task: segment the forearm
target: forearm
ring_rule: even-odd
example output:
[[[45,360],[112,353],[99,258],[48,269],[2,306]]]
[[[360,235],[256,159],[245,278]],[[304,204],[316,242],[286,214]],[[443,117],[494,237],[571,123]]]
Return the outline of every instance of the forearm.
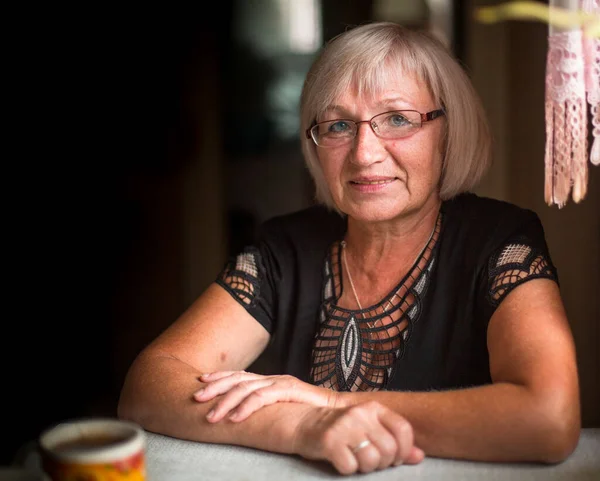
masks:
[[[545,405],[525,387],[507,383],[498,383],[491,385],[459,390],[428,392],[402,392],[342,393],[341,400],[343,405],[355,404],[369,400],[376,400],[404,416],[413,426],[415,433],[415,444],[431,456],[488,461],[524,461],[557,462],[565,458],[575,446],[579,431],[579,421],[576,414],[557,406]]]
[[[198,380],[201,373],[179,360],[167,357],[143,356],[137,360],[128,374],[122,392],[118,410],[119,417],[133,421],[141,425],[146,430],[179,438],[204,442],[235,444],[269,451],[287,453],[293,452],[293,437],[298,420],[311,406],[297,403],[282,403],[269,406],[239,424],[224,420],[218,423],[209,423],[206,419],[206,415],[218,399],[200,404],[192,399],[192,394],[205,385]]]

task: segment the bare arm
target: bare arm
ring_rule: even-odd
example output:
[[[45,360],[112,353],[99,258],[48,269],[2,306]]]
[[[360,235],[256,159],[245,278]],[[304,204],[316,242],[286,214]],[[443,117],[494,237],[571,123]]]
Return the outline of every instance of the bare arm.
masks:
[[[119,416],[136,422],[149,431],[189,440],[218,443],[242,445],[275,452],[292,453],[294,434],[297,428],[296,422],[311,406],[303,404],[278,404],[270,406],[243,423],[234,423],[226,421],[216,424],[209,423],[206,419],[206,415],[213,403],[199,404],[193,401],[192,395],[202,384],[198,382],[199,371],[177,359],[151,352],[141,354],[132,367],[125,384],[119,405]]]
[[[580,430],[580,411],[578,379],[574,344],[557,286],[553,281],[536,279],[519,286],[506,297],[493,315],[488,328],[488,345],[492,385],[443,392],[411,393],[386,392],[368,393],[345,393],[341,395],[342,405],[350,405],[368,400],[376,400],[406,417],[415,430],[415,442],[427,455],[488,461],[518,461],[559,462],[566,458],[576,446]]]
[[[118,416],[134,421],[150,431],[192,440],[241,444],[276,451],[289,451],[289,441],[293,428],[291,420],[298,418],[290,413],[307,408],[301,405],[287,406],[273,406],[242,425],[231,423],[209,424],[205,417],[214,402],[199,404],[193,401],[193,394],[204,385],[199,379],[201,373],[219,370],[242,370],[247,368],[265,348],[269,339],[269,333],[253,318],[223,289],[216,284],[211,286],[180,318],[139,354],[128,372],[121,394],[118,407]]]

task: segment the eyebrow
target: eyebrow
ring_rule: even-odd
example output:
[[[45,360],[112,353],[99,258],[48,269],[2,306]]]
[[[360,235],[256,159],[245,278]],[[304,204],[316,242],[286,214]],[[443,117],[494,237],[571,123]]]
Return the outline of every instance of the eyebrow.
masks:
[[[378,102],[375,106],[382,108],[388,108],[391,110],[413,110],[416,108],[413,104],[409,102],[403,97],[398,96],[396,97],[391,97],[385,98]],[[347,115],[348,117],[352,117],[352,115],[348,109],[340,105],[333,104],[324,109],[323,113],[328,112],[335,112],[341,115]],[[399,107],[395,107],[398,103],[402,103],[403,105]]]
[[[323,113],[331,112],[335,112],[340,114],[341,115],[349,114],[347,115],[350,116],[349,111],[343,107],[335,104],[329,106],[324,109]]]
[[[404,109],[412,109],[416,106],[410,101],[404,97],[400,96],[395,96],[393,97],[385,97],[376,105],[381,106],[390,106],[393,104],[402,103]]]

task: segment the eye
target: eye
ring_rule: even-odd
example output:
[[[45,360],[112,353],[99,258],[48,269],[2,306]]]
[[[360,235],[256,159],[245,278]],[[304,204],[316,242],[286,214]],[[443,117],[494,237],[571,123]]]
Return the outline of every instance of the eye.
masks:
[[[399,113],[394,113],[389,115],[386,119],[386,125],[390,127],[401,127],[410,126],[411,122],[403,115]]]
[[[328,128],[328,132],[335,133],[341,133],[346,132],[352,130],[351,126],[348,122],[343,120],[338,120],[340,121],[332,121]]]

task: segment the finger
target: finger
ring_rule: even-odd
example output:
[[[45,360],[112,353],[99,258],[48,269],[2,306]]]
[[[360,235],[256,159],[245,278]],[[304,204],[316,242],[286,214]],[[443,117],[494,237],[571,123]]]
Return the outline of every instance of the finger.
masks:
[[[423,450],[415,446],[414,445],[409,455],[405,461],[406,464],[418,464],[423,461],[424,457],[425,459],[425,454]]]
[[[201,374],[200,377],[204,382],[205,380],[210,382],[229,376],[238,372],[245,372],[243,371],[216,371],[214,372]]]
[[[372,440],[373,446],[379,451],[379,464],[376,469],[384,469],[392,465],[396,461],[396,457],[398,450],[397,442],[395,438],[387,429],[382,426],[378,428],[373,429],[369,432],[368,439]]]
[[[348,432],[345,428],[340,429],[339,414],[332,411],[329,412],[334,416],[333,424],[329,416],[320,421],[326,421],[318,423],[317,428],[319,430],[325,428],[316,442],[309,442],[305,456],[309,459],[324,459],[331,463],[338,472],[343,475],[349,475],[357,472],[359,465],[356,457],[348,444]]]
[[[231,372],[228,376],[224,376],[219,379],[208,381],[208,384],[203,388],[194,393],[194,399],[199,402],[205,402],[227,392],[237,385],[243,382],[255,379],[259,379],[263,377],[255,374],[237,371],[238,372]]]
[[[378,469],[381,461],[381,455],[378,449],[374,443],[368,438],[371,443],[365,447],[358,450],[359,451],[354,450],[353,453],[358,463],[358,470],[363,473],[369,473]]]
[[[243,400],[257,390],[271,384],[273,382],[269,379],[264,378],[256,380],[240,382],[225,394],[223,396],[213,407],[211,411],[207,415],[207,419],[211,422],[217,422],[224,418],[231,410],[236,408]]]
[[[348,446],[343,446],[336,449],[330,450],[326,457],[338,472],[343,475],[355,474],[359,467],[358,461],[354,454]]]
[[[287,383],[271,377],[272,383],[265,387],[256,390],[251,394],[245,398],[230,416],[231,420],[237,422],[242,421],[261,408],[278,402],[295,402],[311,404],[317,404],[318,399],[310,391],[303,389],[295,390]]]
[[[405,418],[390,410],[387,410],[379,416],[380,423],[395,437],[397,448],[394,465],[399,465],[407,461],[413,449],[414,439],[413,429],[409,422]]]
[[[330,402],[327,393],[324,389],[309,385],[305,383],[290,381],[281,377],[268,377],[273,381],[270,386],[254,392],[256,395],[249,396],[236,410],[236,420],[243,420],[262,407],[268,405],[278,402],[291,402],[302,403],[317,406],[327,406]]]
[[[272,384],[265,387],[257,389],[246,397],[229,416],[229,419],[235,422],[239,422],[245,420],[253,413],[265,406],[279,402],[288,401],[289,395],[283,387]]]

